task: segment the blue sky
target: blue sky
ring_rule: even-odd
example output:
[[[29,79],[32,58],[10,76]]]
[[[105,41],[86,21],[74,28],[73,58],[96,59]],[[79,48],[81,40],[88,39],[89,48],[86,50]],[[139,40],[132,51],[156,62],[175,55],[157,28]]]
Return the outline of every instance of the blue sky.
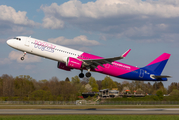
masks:
[[[133,49],[126,58],[120,61],[134,66],[143,67],[160,55],[165,52],[170,53],[171,57],[168,62],[163,72],[164,75],[170,75],[173,77],[163,84],[167,87],[172,82],[178,82],[177,72],[178,74],[179,46],[179,23],[178,25],[179,17],[179,0],[153,0],[155,1],[149,0],[144,1],[136,0],[82,0],[70,0],[72,1],[64,0],[56,0],[52,1],[46,0],[40,1],[30,0],[32,1],[12,0],[0,0],[0,56],[1,54],[0,61],[0,75],[4,74],[8,74],[14,77],[20,75],[29,75],[36,80],[49,79],[54,76],[57,76],[60,80],[64,80],[67,77],[71,78],[80,73],[79,69],[71,72],[64,71],[57,68],[57,63],[58,62],[30,55],[27,55],[25,61],[21,62],[19,58],[23,53],[9,47],[6,43],[6,40],[15,36],[23,35],[24,36],[31,36],[35,38],[47,41],[54,39],[60,40],[56,43],[69,47],[104,57],[112,57],[119,56],[129,49]],[[98,73],[91,73],[97,80],[103,80],[106,75]],[[114,81],[122,82],[122,79],[111,77]],[[74,39],[79,39],[81,42],[74,42]],[[66,42],[58,42],[61,40]]]

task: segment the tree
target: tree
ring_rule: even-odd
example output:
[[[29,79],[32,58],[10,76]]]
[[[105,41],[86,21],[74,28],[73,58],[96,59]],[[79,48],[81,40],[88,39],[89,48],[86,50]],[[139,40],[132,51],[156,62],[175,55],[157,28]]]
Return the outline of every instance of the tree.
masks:
[[[70,82],[70,79],[68,77],[64,80],[67,82]]]
[[[174,90],[172,89],[178,89],[179,90],[178,84],[176,82],[172,82],[168,87],[168,93],[170,93]]]
[[[2,96],[10,97],[14,96],[14,78],[13,77],[6,74],[3,74],[1,78],[1,91],[2,89],[1,93],[2,91]]]
[[[98,90],[101,90],[102,88],[102,81],[100,80],[95,81],[97,82],[98,86]]]
[[[35,90],[33,89],[35,89],[32,81],[33,79],[28,75],[19,75],[21,76],[17,76],[14,81],[14,91],[16,96],[20,96],[21,98],[22,100],[23,98],[24,97],[28,97],[29,94]]]
[[[163,83],[161,81],[159,82],[155,82],[153,85],[153,89],[156,90],[161,89],[159,88],[164,87]]]
[[[159,100],[163,100],[163,92],[160,90],[159,89],[156,93],[157,97],[158,95]]]
[[[170,94],[170,99],[174,101],[175,101],[179,100],[179,90],[177,89],[173,89],[173,90]]]
[[[136,83],[135,85],[136,81],[132,81],[132,82],[128,84],[129,90],[132,90],[129,92],[134,93],[134,91],[135,91],[140,87],[137,86],[136,88]]]
[[[143,94],[144,93],[142,89],[140,88],[139,88],[136,90],[136,94]]]
[[[1,93],[0,91],[0,96],[3,96],[3,91],[2,93],[3,89],[3,80],[0,76],[0,89]]]
[[[72,82],[71,80],[72,84],[79,84],[80,82],[80,80],[78,76],[74,76],[76,77],[72,77]]]
[[[131,92],[129,88],[130,87],[125,86],[125,88],[124,86],[121,92],[123,93],[123,94]]]
[[[115,85],[116,84],[118,90],[121,91],[122,91],[123,87],[122,87],[121,83],[119,83],[115,81]]]
[[[85,86],[80,83],[80,80],[78,76],[74,76],[76,77],[72,77],[72,81],[71,82],[72,84],[75,88],[77,92],[77,95],[80,96],[81,96],[81,95],[85,90]]]
[[[30,99],[33,100],[40,100],[49,101],[52,96],[50,91],[40,90],[35,90],[37,91],[33,91],[30,96]]]
[[[60,83],[59,87],[60,89],[59,93],[58,100],[68,101],[69,100],[76,100],[79,95],[80,93],[81,95],[81,90],[80,92],[81,88],[81,84],[72,84],[68,82],[62,81],[58,82]]]
[[[41,80],[39,80],[40,89],[43,90],[48,91],[49,90],[49,86],[47,85],[49,85],[49,81],[45,79]]]
[[[102,79],[102,88],[105,89],[110,89],[111,91],[112,88],[116,88],[117,86],[115,82],[108,76],[107,75],[104,79],[103,81]]]
[[[150,83],[149,81],[146,85],[145,93],[152,94],[154,89],[153,88],[153,87]]]
[[[86,84],[85,87],[85,88],[87,92],[91,92],[92,90],[92,88],[90,84]]]
[[[88,84],[89,80],[89,78],[87,77],[83,77],[85,78],[82,78],[81,84],[85,85]]]
[[[98,89],[98,85],[94,77],[90,77],[89,80],[89,84],[90,84],[92,88],[92,92],[98,92],[99,90]]]
[[[121,87],[122,93],[125,86],[126,87],[129,89],[129,84],[131,84],[127,81],[123,81]]]
[[[57,97],[60,93],[61,85],[59,79],[56,77],[52,77],[49,81],[47,85],[47,86],[54,97]]]
[[[128,86],[130,83],[127,81],[123,81],[122,83],[123,87]]]

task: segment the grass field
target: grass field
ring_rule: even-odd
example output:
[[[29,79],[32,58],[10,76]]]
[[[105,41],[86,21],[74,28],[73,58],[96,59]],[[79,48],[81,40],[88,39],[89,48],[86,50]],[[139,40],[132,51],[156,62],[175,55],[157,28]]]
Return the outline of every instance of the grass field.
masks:
[[[7,115],[9,116],[5,115],[0,115],[0,120],[33,120],[31,119],[36,120],[59,120],[57,119],[62,120],[177,120],[179,119],[179,115]]]

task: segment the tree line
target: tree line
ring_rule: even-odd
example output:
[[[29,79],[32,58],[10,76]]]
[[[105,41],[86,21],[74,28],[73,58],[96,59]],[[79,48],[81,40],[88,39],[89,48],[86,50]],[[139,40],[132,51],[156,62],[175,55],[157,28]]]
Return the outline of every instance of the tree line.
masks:
[[[22,75],[14,77],[10,75],[5,74],[1,76],[0,77],[0,100],[3,101],[34,101],[38,101],[42,100],[47,101],[73,101],[79,99],[79,95],[80,96],[85,92],[97,92],[102,89],[108,89],[112,90],[113,89],[118,90],[122,93],[126,92],[127,89],[130,94],[134,94],[133,93],[139,94],[143,93],[144,94],[153,94],[153,95],[162,93],[162,95],[165,94],[176,93],[178,94],[179,87],[179,83],[172,82],[168,87],[169,88],[165,88],[162,82],[156,82],[152,84],[150,82],[146,83],[142,81],[123,81],[122,83],[115,81],[114,81],[108,76],[107,76],[102,80],[97,80],[93,77],[80,79],[78,76],[71,77],[71,81],[68,77],[64,80],[60,80],[56,77],[52,77],[51,79],[47,80],[46,79],[37,81],[28,75]]]

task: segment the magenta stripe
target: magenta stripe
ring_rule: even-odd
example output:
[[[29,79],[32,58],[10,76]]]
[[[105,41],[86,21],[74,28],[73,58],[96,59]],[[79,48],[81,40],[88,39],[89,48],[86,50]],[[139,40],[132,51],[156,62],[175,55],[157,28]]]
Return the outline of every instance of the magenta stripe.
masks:
[[[125,74],[136,70],[139,69],[139,68],[129,65],[118,62],[114,61],[116,62],[111,63],[114,65],[106,64],[102,64],[106,67],[104,68],[100,66],[97,67],[100,68],[98,71],[98,69],[94,69],[99,72],[101,71],[99,70],[102,70],[103,73],[108,74],[113,76],[117,76]]]
[[[109,75],[116,76],[122,75],[136,70],[139,69],[139,68],[129,65],[115,61],[111,63],[113,64],[112,65],[108,64],[104,64],[102,65],[106,68],[101,67],[103,66],[98,65],[97,68],[96,67],[94,71],[101,72]],[[103,59],[103,57],[101,57],[94,55],[86,53],[84,53],[82,54],[77,58],[85,60],[92,59]]]
[[[162,61],[167,60],[168,60],[171,54],[165,53],[163,53],[163,54],[150,63],[146,66],[148,66]]]

